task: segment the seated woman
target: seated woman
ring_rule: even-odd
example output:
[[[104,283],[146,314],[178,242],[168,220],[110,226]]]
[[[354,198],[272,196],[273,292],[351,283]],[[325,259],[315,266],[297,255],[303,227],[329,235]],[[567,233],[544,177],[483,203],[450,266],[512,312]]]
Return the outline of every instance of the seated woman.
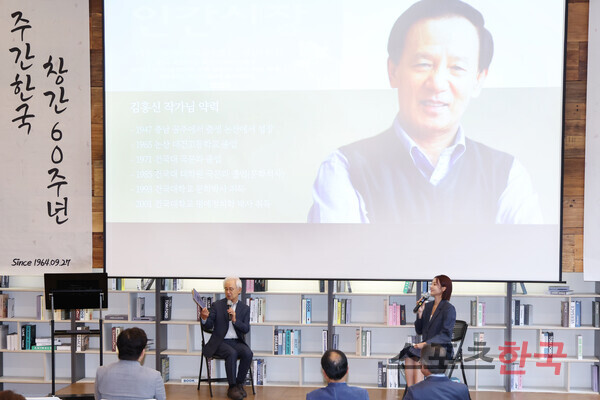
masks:
[[[430,287],[430,294],[435,300],[426,303],[421,306],[418,311],[415,326],[416,333],[422,335],[423,341],[414,345],[405,361],[405,369],[407,386],[410,386],[423,380],[423,375],[420,370],[418,362],[420,357],[420,350],[427,344],[438,344],[444,346],[447,352],[447,358],[451,359],[453,355],[453,348],[451,343],[456,317],[456,312],[455,308],[449,301],[451,297],[452,289],[452,281],[447,275],[438,275],[432,281]]]

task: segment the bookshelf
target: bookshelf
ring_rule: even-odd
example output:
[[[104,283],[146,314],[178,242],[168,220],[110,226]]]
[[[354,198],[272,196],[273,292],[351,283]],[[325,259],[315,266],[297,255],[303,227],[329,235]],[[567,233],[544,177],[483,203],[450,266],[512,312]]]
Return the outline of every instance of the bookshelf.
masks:
[[[591,325],[591,302],[599,299],[595,282],[583,282],[581,274],[565,273],[564,278],[575,292],[565,295],[547,295],[548,284],[526,283],[527,294],[513,293],[507,283],[469,283],[455,282],[452,301],[457,310],[457,319],[468,321],[469,327],[463,348],[465,360],[473,356],[473,332],[483,332],[489,349],[485,356],[492,358],[490,362],[479,359],[467,361],[467,379],[471,389],[479,391],[530,391],[591,393],[591,366],[600,362],[596,342],[600,329]],[[264,299],[266,304],[264,322],[252,323],[248,337],[255,357],[267,361],[267,385],[321,386],[320,361],[323,331],[338,335],[340,349],[346,353],[351,363],[350,384],[373,388],[377,386],[377,364],[397,354],[408,337],[415,334],[413,309],[418,293],[403,293],[404,282],[351,281],[352,292],[328,291],[334,285],[325,285],[325,292],[319,291],[319,281],[297,281],[269,280],[266,292],[244,293],[245,298]],[[167,385],[182,385],[182,378],[197,377],[201,356],[200,328],[190,290],[195,287],[202,295],[218,299],[223,297],[222,281],[211,279],[185,279],[181,290],[161,290],[154,285],[150,290],[139,290],[140,279],[126,279],[124,290],[109,290],[109,308],[103,311],[105,317],[112,314],[127,314],[127,320],[104,320],[104,364],[116,361],[118,356],[112,350],[111,328],[138,326],[145,330],[155,347],[147,352],[145,365],[160,368],[160,356],[169,356],[170,378]],[[0,350],[1,366],[0,382],[4,388],[30,394],[46,394],[50,386],[50,351],[14,350]],[[526,359],[522,390],[512,388],[508,377],[501,374],[500,346],[507,340],[515,341],[518,346],[525,342],[529,343],[528,353],[536,353],[540,331],[553,330],[556,341],[563,341],[566,357],[553,359],[560,364],[560,373],[556,376],[553,369],[535,365],[545,360],[531,356]],[[36,296],[43,293],[43,278],[10,277],[10,287],[0,289],[15,299],[15,317],[0,319],[1,324],[8,325],[11,332],[18,331],[23,324],[35,324],[39,336],[50,336],[49,311],[44,321],[36,318]],[[76,354],[77,375],[81,381],[92,382],[99,362],[98,337],[90,337],[90,349]],[[301,331],[301,353],[296,355],[275,354],[273,337],[277,329],[296,329]],[[560,327],[560,302],[581,300],[581,328]],[[533,305],[532,324],[525,326],[511,326],[512,298]],[[71,383],[70,351],[57,351],[57,388]],[[388,325],[384,309],[385,302],[404,304],[406,309],[406,325]],[[334,320],[332,305],[336,299],[351,300],[350,322],[343,324]],[[372,331],[371,355],[356,354],[356,329]],[[486,325],[471,326],[470,301],[486,302]],[[155,321],[134,321],[136,300],[144,296],[146,303],[146,314],[157,317]],[[171,320],[161,321],[160,299],[163,295],[173,297]],[[312,305],[312,320],[310,324],[302,323],[302,301],[309,298]],[[578,360],[575,351],[577,334],[583,338],[583,358]],[[223,362],[216,362],[215,367],[216,376],[225,376]],[[96,311],[92,320],[84,322],[93,329],[98,327]],[[70,321],[56,321],[59,329],[67,329]]]

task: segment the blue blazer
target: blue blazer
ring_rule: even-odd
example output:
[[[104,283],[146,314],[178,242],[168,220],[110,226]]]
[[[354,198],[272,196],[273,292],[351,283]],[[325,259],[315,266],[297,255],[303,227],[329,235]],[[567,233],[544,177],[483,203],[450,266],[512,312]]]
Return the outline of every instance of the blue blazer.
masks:
[[[211,337],[203,349],[204,354],[208,357],[212,357],[223,340],[229,328],[229,316],[227,312],[227,299],[224,298],[213,303],[210,309],[209,315],[201,328],[212,332]],[[245,334],[249,332],[250,326],[249,321],[250,311],[249,307],[239,298],[236,308],[236,321],[233,325],[239,339],[245,342]]]
[[[407,388],[403,400],[428,400],[432,399],[441,400],[470,400],[470,396],[468,388],[465,384],[451,381],[447,376],[435,376],[431,375],[420,382]]]
[[[441,344],[446,346],[448,358],[452,356],[453,352],[451,341],[453,335],[453,331],[456,319],[456,311],[454,306],[446,300],[441,300],[433,316],[430,318],[434,301],[426,303],[422,317],[415,320],[415,329],[417,333],[422,335],[424,341],[430,344]]]
[[[331,382],[326,387],[318,389],[308,393],[306,397],[307,400],[337,400],[335,399],[344,400],[369,400],[369,396],[367,390],[357,387],[349,386],[344,382]]]

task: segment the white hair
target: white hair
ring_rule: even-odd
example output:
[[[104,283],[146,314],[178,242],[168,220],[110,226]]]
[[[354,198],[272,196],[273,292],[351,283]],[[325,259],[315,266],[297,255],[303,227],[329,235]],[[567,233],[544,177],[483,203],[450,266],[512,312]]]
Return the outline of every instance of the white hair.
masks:
[[[234,282],[235,280],[236,287],[239,289],[243,288],[242,287],[242,282],[240,278],[236,277],[226,277],[223,281],[223,285],[225,288],[226,282],[233,280]]]

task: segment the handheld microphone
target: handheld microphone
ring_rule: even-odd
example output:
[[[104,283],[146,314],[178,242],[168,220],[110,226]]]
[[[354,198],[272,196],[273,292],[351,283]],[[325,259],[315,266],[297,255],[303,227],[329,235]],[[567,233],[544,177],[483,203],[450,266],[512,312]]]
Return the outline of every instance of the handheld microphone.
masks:
[[[413,313],[417,313],[419,309],[423,304],[430,296],[429,292],[425,292],[421,297],[416,304],[415,308],[413,309]]]
[[[232,301],[228,299],[227,302],[227,310],[228,310],[232,307],[233,303]],[[231,313],[230,315],[228,312],[228,318],[230,322],[232,319]]]

